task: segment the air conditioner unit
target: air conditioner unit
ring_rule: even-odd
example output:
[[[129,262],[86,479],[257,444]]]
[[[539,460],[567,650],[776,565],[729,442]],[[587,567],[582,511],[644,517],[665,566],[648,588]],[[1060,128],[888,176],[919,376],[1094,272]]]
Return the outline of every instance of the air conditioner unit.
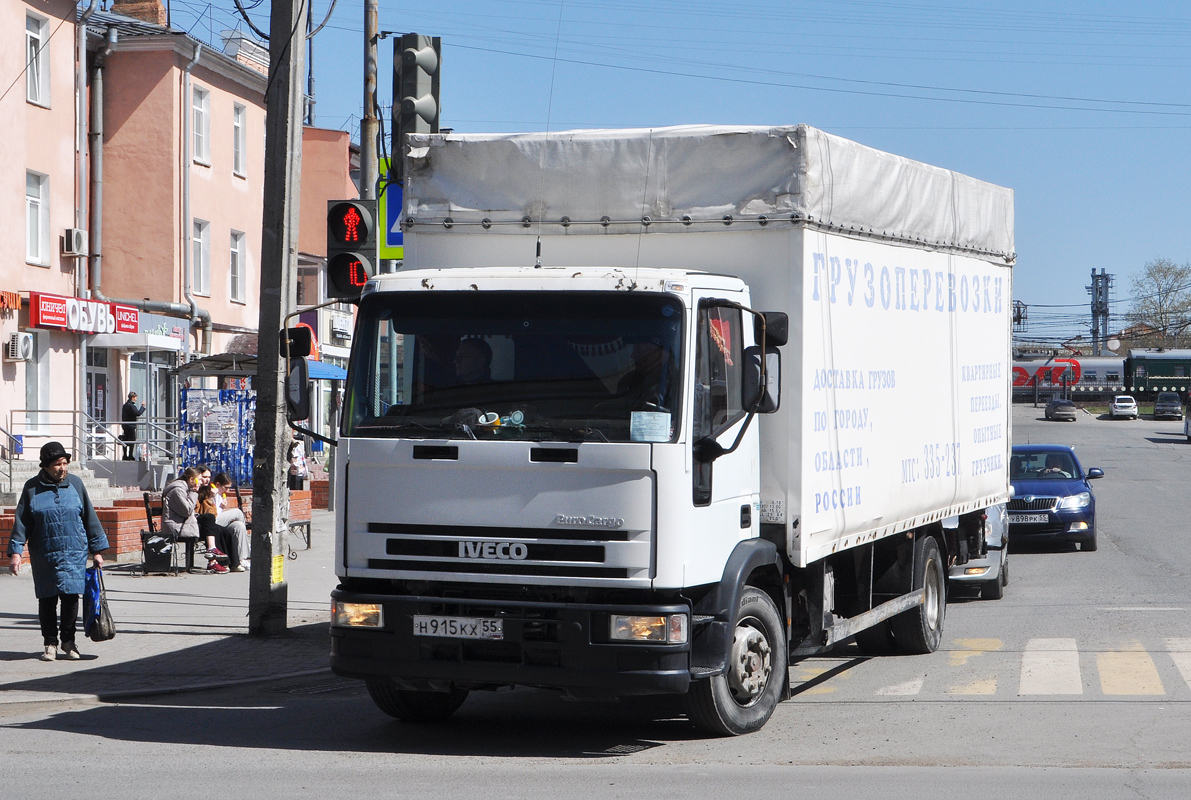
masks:
[[[10,334],[9,339],[4,348],[4,358],[9,361],[30,361],[33,357],[33,334],[26,332],[15,332]]]
[[[61,241],[61,252],[63,256],[80,257],[88,255],[88,233],[86,230],[74,228],[66,228]]]

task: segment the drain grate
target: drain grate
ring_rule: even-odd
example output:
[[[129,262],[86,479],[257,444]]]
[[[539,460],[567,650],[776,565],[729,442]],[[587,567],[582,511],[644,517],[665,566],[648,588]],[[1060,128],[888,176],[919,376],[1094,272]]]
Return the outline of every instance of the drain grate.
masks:
[[[326,680],[318,682],[294,686],[270,688],[270,692],[298,695],[315,695],[363,688],[363,684],[359,681],[353,680]]]

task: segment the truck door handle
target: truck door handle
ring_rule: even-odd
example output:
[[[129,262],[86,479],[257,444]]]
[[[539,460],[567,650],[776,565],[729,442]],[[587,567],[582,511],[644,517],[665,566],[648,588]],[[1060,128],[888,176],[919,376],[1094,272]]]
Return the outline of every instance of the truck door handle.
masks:
[[[743,529],[751,528],[751,504],[746,504],[741,506],[740,511],[740,527]]]

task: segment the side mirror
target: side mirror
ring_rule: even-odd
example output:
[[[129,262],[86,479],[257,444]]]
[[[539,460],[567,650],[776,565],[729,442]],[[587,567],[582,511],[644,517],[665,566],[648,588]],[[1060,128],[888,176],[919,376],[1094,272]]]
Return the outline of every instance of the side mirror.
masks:
[[[1091,479],[1096,479],[1104,477],[1104,471],[1100,468],[1090,468],[1087,472],[1086,478]]]
[[[762,317],[764,318],[765,338],[766,347],[780,347],[787,344],[789,327],[788,316],[785,312],[762,312],[760,316],[754,318],[754,340],[760,343],[762,336]]]
[[[311,413],[310,404],[308,365],[305,357],[289,359],[285,387],[285,398],[287,410],[287,418],[291,421],[299,421],[308,419]]]
[[[761,350],[760,346],[751,346],[744,349],[742,392],[742,407],[750,410],[760,397],[757,413],[773,413],[780,407],[780,378],[781,364],[780,351],[774,347],[766,348],[764,385],[762,385]]]

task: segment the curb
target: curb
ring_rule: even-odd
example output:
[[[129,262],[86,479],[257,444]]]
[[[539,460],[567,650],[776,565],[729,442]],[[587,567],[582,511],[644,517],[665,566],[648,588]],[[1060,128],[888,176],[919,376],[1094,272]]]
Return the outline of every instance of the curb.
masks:
[[[155,689],[137,689],[106,692],[101,694],[87,693],[70,694],[58,693],[51,693],[38,697],[30,697],[36,693],[23,690],[15,691],[22,696],[18,699],[10,699],[5,696],[9,692],[0,686],[0,707],[77,702],[102,703],[117,702],[121,700],[142,697],[149,697],[219,689],[322,674],[331,672],[330,666],[316,669],[297,671],[272,675],[237,679]]]

